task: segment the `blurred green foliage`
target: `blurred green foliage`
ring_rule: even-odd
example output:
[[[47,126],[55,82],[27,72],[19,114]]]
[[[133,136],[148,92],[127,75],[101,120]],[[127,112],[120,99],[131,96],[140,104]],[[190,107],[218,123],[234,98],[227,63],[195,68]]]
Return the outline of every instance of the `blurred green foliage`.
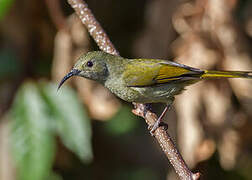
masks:
[[[131,109],[129,106],[123,105],[115,116],[106,123],[105,128],[107,132],[108,133],[115,136],[119,136],[128,133],[137,127],[139,121],[137,121],[137,117],[133,114],[131,113]]]
[[[2,20],[2,19],[6,14],[10,8],[14,1],[15,0],[0,0],[0,20]]]
[[[0,0],[0,22],[9,10],[14,1],[15,0]]]
[[[51,170],[54,158],[55,146],[55,136],[59,136],[66,147],[73,151],[83,162],[87,163],[92,160],[91,133],[90,121],[78,100],[78,99],[74,92],[69,88],[62,88],[60,93],[55,92],[57,88],[55,85],[48,83],[41,83],[37,84],[32,82],[27,82],[22,85],[15,98],[13,106],[10,111],[12,121],[11,122],[11,143],[13,155],[17,167],[18,175],[18,179],[23,180],[40,180],[47,179],[51,174]]]
[[[11,77],[15,76],[19,74],[22,68],[21,69],[21,65],[18,60],[18,59],[12,51],[13,50],[6,48],[2,48],[4,49],[0,49],[0,60],[1,58],[0,65],[0,80],[7,77]]]
[[[50,130],[49,120],[46,113],[44,113],[46,110],[46,105],[38,92],[37,87],[33,84],[29,83],[24,85],[18,93],[12,109],[11,111],[13,120],[11,125],[12,129],[11,133],[12,139],[12,148],[18,171],[18,176],[20,180],[44,179],[48,177],[50,173],[50,170],[52,165],[54,149],[54,140],[52,134]]]
[[[119,180],[117,179],[124,180],[142,180],[140,179],[149,180],[157,180],[157,177],[155,173],[149,169],[145,169],[143,168],[141,169],[136,169],[129,171],[120,171],[116,172],[115,177],[112,178],[112,180]]]
[[[47,109],[54,121],[54,126],[56,133],[60,136],[62,140],[65,145],[79,156],[83,162],[88,162],[92,160],[91,137],[91,131],[90,120],[85,112],[83,107],[79,101],[74,91],[73,92],[70,88],[64,87],[56,94],[57,87],[52,84],[48,84],[44,83],[42,86],[42,94],[45,99],[47,103]]]

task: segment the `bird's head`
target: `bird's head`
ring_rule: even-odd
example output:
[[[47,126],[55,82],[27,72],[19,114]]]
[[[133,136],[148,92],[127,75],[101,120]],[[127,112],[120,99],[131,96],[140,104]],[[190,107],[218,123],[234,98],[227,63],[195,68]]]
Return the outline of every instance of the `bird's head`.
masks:
[[[93,51],[95,52],[90,52],[86,54],[80,56],[75,64],[73,68],[61,81],[58,87],[58,89],[61,87],[66,80],[73,76],[79,76],[83,77],[103,83],[105,82],[109,74],[107,64],[107,60],[111,55],[101,51]]]

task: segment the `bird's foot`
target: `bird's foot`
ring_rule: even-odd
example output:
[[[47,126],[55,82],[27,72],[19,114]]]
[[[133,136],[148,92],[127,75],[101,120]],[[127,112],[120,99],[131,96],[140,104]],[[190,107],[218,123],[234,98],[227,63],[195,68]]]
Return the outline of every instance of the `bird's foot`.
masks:
[[[167,105],[160,116],[159,117],[157,121],[156,121],[152,127],[148,127],[150,130],[151,128],[150,132],[152,136],[154,136],[154,132],[157,131],[155,130],[161,126],[164,126],[164,130],[167,130],[168,129],[168,125],[162,121],[162,117],[163,118],[170,107],[170,105]]]
[[[158,129],[156,128],[162,127],[164,127],[162,128],[166,131],[168,128],[168,124],[165,123],[158,119],[154,124],[153,126],[149,126],[148,129],[150,130],[150,134],[153,136],[154,136],[154,132]]]
[[[151,110],[152,107],[150,103],[146,104],[145,103],[144,114],[144,118],[146,116],[147,112]]]

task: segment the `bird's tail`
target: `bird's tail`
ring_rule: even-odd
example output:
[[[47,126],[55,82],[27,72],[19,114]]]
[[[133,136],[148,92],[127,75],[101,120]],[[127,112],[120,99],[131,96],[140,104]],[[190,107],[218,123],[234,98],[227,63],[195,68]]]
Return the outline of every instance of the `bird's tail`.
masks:
[[[246,71],[248,72],[244,71],[211,71],[205,70],[203,74],[202,73],[201,78],[205,79],[209,79],[224,78],[252,78],[252,71]]]

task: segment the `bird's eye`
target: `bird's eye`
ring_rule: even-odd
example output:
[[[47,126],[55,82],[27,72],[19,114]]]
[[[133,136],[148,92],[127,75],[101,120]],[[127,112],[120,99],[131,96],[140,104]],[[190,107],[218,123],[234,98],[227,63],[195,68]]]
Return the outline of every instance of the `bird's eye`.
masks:
[[[87,65],[88,67],[92,67],[93,66],[93,62],[89,61],[88,60]]]

